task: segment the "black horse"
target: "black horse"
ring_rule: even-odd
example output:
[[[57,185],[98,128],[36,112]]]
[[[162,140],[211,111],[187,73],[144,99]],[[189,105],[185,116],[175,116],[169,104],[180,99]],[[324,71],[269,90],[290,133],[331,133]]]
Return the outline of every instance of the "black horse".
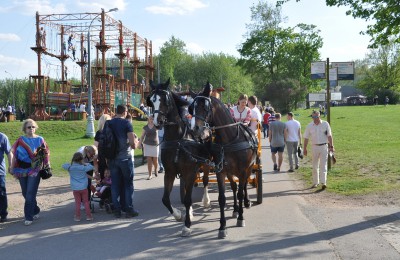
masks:
[[[225,177],[228,176],[228,179],[232,179],[232,175],[236,176],[239,180],[238,196],[239,204],[237,222],[237,226],[245,227],[245,221],[243,215],[243,202],[246,207],[251,206],[247,191],[247,183],[252,171],[253,166],[256,162],[257,158],[257,150],[258,142],[252,131],[240,123],[235,123],[229,111],[220,100],[210,95],[213,87],[207,83],[202,92],[195,96],[189,110],[193,117],[191,127],[194,134],[204,140],[210,139],[215,131],[214,139],[210,151],[216,164],[221,166],[217,175],[218,187],[219,193],[220,219],[219,238],[223,238],[227,236],[226,220],[224,210],[226,202],[225,191]]]
[[[188,102],[169,89],[169,80],[162,84],[155,85],[151,81],[151,92],[147,98],[147,105],[153,108],[154,123],[157,128],[164,127],[164,137],[161,146],[161,156],[163,165],[165,170],[164,181],[164,192],[162,202],[177,221],[182,221],[185,217],[185,225],[182,230],[181,236],[190,236],[191,232],[192,202],[192,190],[200,167],[202,166],[204,173],[203,182],[206,192],[208,185],[208,176],[209,168],[213,164],[207,159],[210,158],[208,150],[204,144],[195,141],[188,126],[183,120],[179,112],[182,106],[188,106]],[[185,193],[183,201],[187,212],[183,215],[179,210],[171,206],[170,197],[174,181],[177,176],[183,180]],[[209,205],[209,195],[205,193],[207,201],[203,198],[204,203]]]

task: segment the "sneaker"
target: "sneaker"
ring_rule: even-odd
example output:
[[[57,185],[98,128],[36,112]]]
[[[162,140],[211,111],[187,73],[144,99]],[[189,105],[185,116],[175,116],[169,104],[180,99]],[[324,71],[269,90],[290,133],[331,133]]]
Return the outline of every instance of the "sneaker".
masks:
[[[159,173],[163,173],[164,169],[162,168],[160,168],[158,172]]]
[[[28,226],[32,224],[33,222],[34,221],[25,220],[24,223],[25,226]]]
[[[325,190],[327,187],[324,183],[322,186],[322,190]]]
[[[87,217],[86,220],[89,221],[93,221],[94,218],[92,217]]]
[[[4,216],[0,218],[0,223],[3,223],[8,221],[7,216]]]
[[[38,214],[37,214],[33,216],[34,221],[35,220],[39,219],[40,215]]]
[[[293,169],[289,169],[288,172],[294,172],[294,170]]]
[[[296,165],[295,168],[296,170],[299,169],[299,165]]]
[[[278,169],[277,164],[274,164],[274,171],[276,171]]]
[[[139,212],[135,210],[131,211],[133,212],[126,213],[125,217],[128,218],[130,218],[139,216]]]
[[[76,216],[74,217],[74,221],[78,222],[81,221],[80,217]]]

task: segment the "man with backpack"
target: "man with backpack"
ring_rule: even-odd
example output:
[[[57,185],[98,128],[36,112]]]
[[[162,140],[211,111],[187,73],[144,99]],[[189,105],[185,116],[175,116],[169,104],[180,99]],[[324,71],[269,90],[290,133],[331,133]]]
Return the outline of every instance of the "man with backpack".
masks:
[[[115,145],[117,146],[114,158],[106,158],[110,169],[112,182],[111,186],[112,200],[114,208],[114,217],[121,218],[121,208],[126,212],[126,218],[136,217],[140,214],[134,209],[132,199],[134,188],[133,182],[134,176],[134,166],[131,157],[131,149],[135,149],[138,144],[138,137],[134,134],[132,125],[129,121],[125,119],[127,114],[127,108],[123,105],[118,105],[117,108],[115,117],[106,123],[113,133]],[[121,200],[118,201],[119,196]]]

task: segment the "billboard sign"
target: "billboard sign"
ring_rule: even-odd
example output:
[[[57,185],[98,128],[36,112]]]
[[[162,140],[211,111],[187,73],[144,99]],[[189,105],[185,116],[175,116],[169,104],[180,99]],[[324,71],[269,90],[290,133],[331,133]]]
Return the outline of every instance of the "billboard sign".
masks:
[[[326,62],[324,61],[320,61],[316,62],[312,62],[311,65],[311,79],[315,80],[316,79],[325,79],[326,77]]]
[[[334,67],[336,68],[330,68],[329,71],[329,79],[330,87],[336,87],[338,84],[338,68]]]
[[[354,62],[331,62],[332,69],[333,68],[337,68],[338,70],[337,74],[338,76],[338,80],[354,80]]]

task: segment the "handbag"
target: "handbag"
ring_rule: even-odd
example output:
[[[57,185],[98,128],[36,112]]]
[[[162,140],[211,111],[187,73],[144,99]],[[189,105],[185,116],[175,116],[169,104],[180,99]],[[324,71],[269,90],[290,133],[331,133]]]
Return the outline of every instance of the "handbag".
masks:
[[[298,157],[302,159],[303,159],[304,155],[303,153],[303,149],[300,147],[302,146],[298,146],[297,153],[298,153]]]
[[[39,176],[40,174],[41,179],[45,180],[46,179],[50,179],[48,178],[52,177],[52,175],[51,168],[47,168],[49,167],[46,168],[42,168],[39,172]]]

